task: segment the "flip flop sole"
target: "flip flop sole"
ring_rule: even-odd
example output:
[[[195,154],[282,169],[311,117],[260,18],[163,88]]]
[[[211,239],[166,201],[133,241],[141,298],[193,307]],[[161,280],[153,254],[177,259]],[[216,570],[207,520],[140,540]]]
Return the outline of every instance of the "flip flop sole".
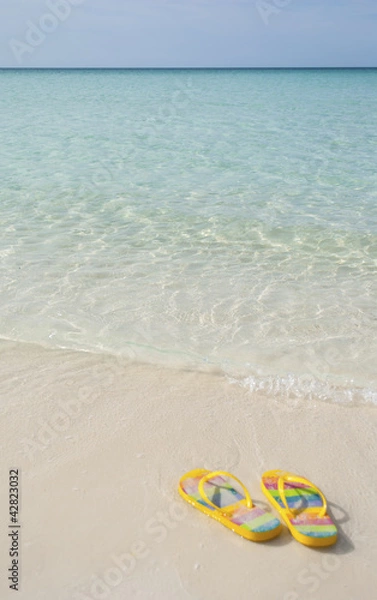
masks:
[[[322,502],[320,497],[313,485],[307,485],[290,481],[287,485],[287,489],[286,498],[289,508],[294,509],[297,503],[304,502],[307,506],[300,513],[290,516],[281,500],[278,488],[278,477],[265,474],[262,478],[261,487],[263,492],[269,501],[279,513],[282,519],[289,529],[293,537],[302,544],[311,547],[323,547],[330,546],[336,543],[338,535],[336,526],[328,515],[319,516],[317,512],[321,509]]]
[[[246,506],[241,506],[235,509],[231,516],[225,515],[221,512],[221,508],[226,508],[227,504],[223,504],[218,510],[207,503],[201,496],[199,489],[200,480],[211,472],[203,469],[196,469],[183,476],[180,480],[178,490],[182,498],[200,511],[216,520],[229,529],[248,540],[258,542],[266,541],[274,538],[281,533],[282,526],[279,520],[270,513],[258,507],[247,508]],[[212,485],[216,487],[221,487],[227,497],[232,500],[229,504],[245,500],[245,497],[230,485],[224,477],[217,476],[211,480]]]

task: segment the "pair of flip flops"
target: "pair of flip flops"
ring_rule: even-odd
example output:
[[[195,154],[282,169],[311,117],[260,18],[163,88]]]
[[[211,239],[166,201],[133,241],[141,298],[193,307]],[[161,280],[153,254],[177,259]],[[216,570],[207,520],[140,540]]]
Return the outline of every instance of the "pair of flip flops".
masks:
[[[281,534],[282,526],[280,522],[273,514],[254,505],[247,489],[241,481],[232,474],[222,471],[211,472],[203,469],[196,469],[184,475],[179,481],[179,493],[188,502],[244,538],[257,542],[272,539]],[[333,545],[337,539],[337,529],[327,512],[327,504],[323,493],[307,479],[284,471],[274,470],[263,474],[261,483],[262,491],[280,515],[295,539],[306,546],[320,547]]]

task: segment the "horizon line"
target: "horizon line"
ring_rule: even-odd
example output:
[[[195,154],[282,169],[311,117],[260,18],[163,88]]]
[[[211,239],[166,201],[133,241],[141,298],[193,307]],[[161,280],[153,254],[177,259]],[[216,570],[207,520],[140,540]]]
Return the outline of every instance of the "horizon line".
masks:
[[[377,66],[130,66],[126,67],[118,66],[0,66],[0,70],[293,70],[291,69],[300,70],[337,70],[377,69]]]

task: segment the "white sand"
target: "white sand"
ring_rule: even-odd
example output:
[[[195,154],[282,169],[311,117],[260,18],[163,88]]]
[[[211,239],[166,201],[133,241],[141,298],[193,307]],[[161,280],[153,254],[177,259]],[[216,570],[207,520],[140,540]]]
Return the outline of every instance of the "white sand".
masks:
[[[1,435],[1,558],[0,597],[24,600],[61,600],[96,599],[226,600],[371,599],[377,597],[377,513],[376,504],[377,410],[367,406],[350,408],[320,403],[298,407],[281,401],[254,396],[216,374],[172,370],[117,361],[113,358],[61,351],[47,351],[32,345],[0,344]],[[266,469],[283,468],[311,478],[325,493],[341,533],[336,547],[318,551],[298,544],[286,530],[277,540],[260,545],[246,541],[185,503],[176,492],[179,476],[195,467],[231,469],[248,487],[254,500],[265,505],[259,478]],[[21,591],[17,594],[8,588],[8,468],[21,469]]]

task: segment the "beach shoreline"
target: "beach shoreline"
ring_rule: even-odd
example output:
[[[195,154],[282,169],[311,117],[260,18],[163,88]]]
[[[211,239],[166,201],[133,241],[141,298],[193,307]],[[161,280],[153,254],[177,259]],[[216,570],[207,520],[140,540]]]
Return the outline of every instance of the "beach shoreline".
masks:
[[[377,579],[372,568],[377,552],[374,498],[377,486],[371,472],[377,449],[377,410],[370,404],[346,407],[319,401],[304,404],[253,394],[250,390],[230,383],[223,374],[139,364],[115,357],[60,350],[48,350],[33,345],[4,342],[0,343],[0,381],[2,404],[1,452],[3,457],[2,514],[7,515],[6,479],[11,468],[20,470],[20,598],[30,600],[129,599],[229,599],[236,588],[239,599],[283,600],[314,599],[329,600],[341,593],[343,598],[369,597]],[[176,489],[181,474],[198,467],[231,471],[247,485],[254,500],[262,506],[267,505],[259,484],[263,471],[280,467],[307,477],[323,490],[340,533],[336,547],[317,551],[298,544],[286,530],[274,541],[258,545],[244,540],[184,503]],[[12,597],[5,575],[8,567],[8,540],[2,536],[1,598]]]

